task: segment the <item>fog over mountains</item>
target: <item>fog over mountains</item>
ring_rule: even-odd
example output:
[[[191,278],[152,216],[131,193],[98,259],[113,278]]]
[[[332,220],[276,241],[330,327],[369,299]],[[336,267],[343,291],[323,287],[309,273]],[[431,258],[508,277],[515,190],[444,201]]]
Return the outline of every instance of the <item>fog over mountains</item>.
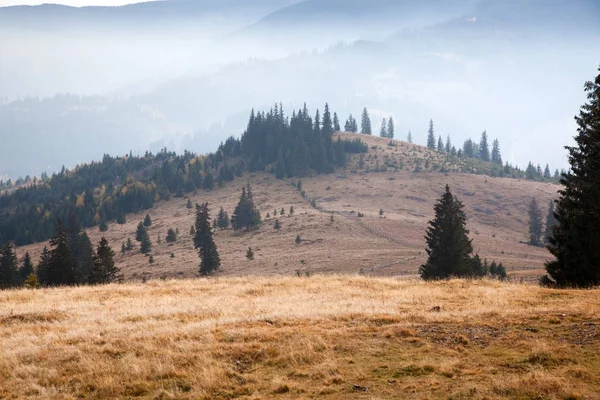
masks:
[[[250,108],[264,109],[280,101],[289,112],[306,102],[312,111],[328,102],[344,121],[351,112],[356,118],[365,105],[370,111],[376,133],[382,118],[395,117],[397,137],[403,138],[410,129],[416,142],[424,143],[429,119],[435,121],[436,133],[460,146],[467,137],[478,138],[483,130],[501,142],[504,159],[524,166],[529,160],[559,168],[567,166],[564,147],[575,133],[573,118],[584,101],[583,84],[597,70],[600,51],[600,2],[593,0],[273,0],[247,1],[172,0],[115,7],[71,7],[51,5],[0,8],[0,175],[16,176],[56,170],[103,157],[103,153],[120,154],[170,147],[175,150],[212,151],[220,141],[243,132]]]

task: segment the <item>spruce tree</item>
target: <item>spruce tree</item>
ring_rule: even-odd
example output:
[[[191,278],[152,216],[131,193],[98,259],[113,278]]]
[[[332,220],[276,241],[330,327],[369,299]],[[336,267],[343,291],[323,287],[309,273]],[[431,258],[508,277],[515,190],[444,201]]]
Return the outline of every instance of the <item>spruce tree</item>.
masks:
[[[5,289],[10,288],[16,286],[17,282],[17,273],[18,263],[16,255],[12,247],[9,243],[5,243],[0,249],[0,289]]]
[[[474,276],[474,268],[471,254],[473,250],[471,241],[468,237],[469,232],[466,228],[466,216],[463,210],[463,204],[450,192],[450,187],[446,186],[445,193],[434,207],[435,217],[429,224],[425,237],[427,244],[428,261],[420,267],[421,277],[426,280],[445,279],[452,277]]]
[[[488,132],[484,131],[481,136],[481,139],[479,145],[479,158],[485,162],[489,162],[490,160],[490,153],[488,141],[487,137],[487,133]]]
[[[195,224],[196,234],[194,238],[194,248],[198,250],[200,259],[199,271],[201,275],[209,275],[220,267],[220,257],[218,253],[216,245],[213,239],[213,232],[211,227],[208,203],[204,203],[201,205],[196,205],[196,219]]]
[[[93,247],[90,239],[84,230],[79,236],[79,247],[78,252],[73,254],[77,262],[79,282],[80,283],[84,284],[88,282],[88,278],[91,272],[93,265]]]
[[[150,214],[146,214],[144,219],[143,222],[143,226],[146,227],[150,227],[152,225],[152,221],[150,216],[148,215]]]
[[[409,143],[413,143],[413,140],[411,131],[409,131],[407,135],[407,142]]]
[[[30,275],[35,273],[33,263],[30,256],[29,252],[26,252],[21,265],[18,271],[18,280],[19,286],[23,285],[25,281]]]
[[[542,246],[542,234],[543,230],[542,219],[542,214],[540,210],[536,199],[533,197],[530,203],[528,212],[529,218],[529,239],[528,243],[533,246]]]
[[[427,148],[434,150],[436,149],[436,144],[434,131],[434,127],[433,120],[430,120],[429,125],[427,143]]]
[[[254,258],[254,252],[252,248],[250,247],[248,247],[246,254],[246,258],[249,260],[253,260]]]
[[[50,259],[50,255],[47,247],[45,246],[42,251],[39,262],[36,269],[36,273],[38,280],[41,284],[47,284],[48,280],[48,274]]]
[[[585,84],[588,102],[582,106],[576,120],[579,132],[575,138],[576,146],[566,148],[569,154],[570,171],[564,174],[560,182],[563,186],[554,215],[559,223],[553,228],[548,247],[555,259],[546,264],[546,269],[550,277],[545,279],[547,283],[551,283],[559,287],[588,287],[600,285],[600,138],[600,73],[594,80]]]
[[[217,227],[221,229],[225,229],[229,228],[230,224],[230,219],[228,213],[221,207],[217,216]]]
[[[494,164],[502,165],[503,161],[501,156],[500,147],[498,139],[495,139],[493,142],[491,156],[491,162],[496,163]]]
[[[231,218],[231,224],[234,230],[249,230],[259,228],[261,221],[260,213],[254,203],[253,195],[250,183],[248,183],[246,187],[242,189],[242,194]]]
[[[371,121],[366,106],[363,110],[362,114],[361,123],[361,133],[364,134],[370,135],[372,134]]]
[[[385,138],[389,137],[388,136],[387,129],[387,124],[385,118],[382,120],[380,132],[380,137]]]
[[[186,204],[186,208],[188,209],[192,209],[193,207],[193,206],[192,202],[190,198],[188,198]]]
[[[555,215],[554,202],[550,200],[548,210],[545,226],[545,231],[544,238],[546,243],[550,242],[549,241],[549,239],[553,234],[553,230],[554,226],[556,226],[558,222],[556,219]]]
[[[547,163],[544,170],[544,179],[549,180],[552,178],[552,177],[549,166]]]
[[[114,282],[119,282],[123,280],[123,276],[119,268],[115,266],[114,257],[114,252],[104,237],[102,237],[93,258],[93,267],[90,274],[89,283],[92,284],[106,284]]]
[[[393,117],[390,117],[388,121],[387,134],[389,139],[394,139],[395,131]]]
[[[333,120],[333,127],[335,132],[337,132],[341,131],[340,123],[338,115],[334,111]]]
[[[177,235],[175,230],[171,228],[169,228],[165,239],[167,243],[173,243],[177,241]]]
[[[149,236],[146,231],[146,233],[142,238],[140,245],[140,252],[143,254],[149,254],[152,250],[152,244]]]
[[[441,135],[439,135],[437,145],[437,151],[441,153],[442,152],[444,152],[444,146]]]
[[[448,134],[445,146],[445,152],[449,154],[451,153],[452,147],[450,139],[450,137]]]
[[[74,285],[78,282],[77,269],[77,263],[72,254],[68,238],[68,234],[64,228],[60,219],[57,222],[56,235],[50,241],[49,261],[46,273],[46,280],[45,284],[49,286]]]
[[[147,231],[144,226],[143,222],[139,222],[137,226],[135,238],[136,241],[141,242],[147,234]]]

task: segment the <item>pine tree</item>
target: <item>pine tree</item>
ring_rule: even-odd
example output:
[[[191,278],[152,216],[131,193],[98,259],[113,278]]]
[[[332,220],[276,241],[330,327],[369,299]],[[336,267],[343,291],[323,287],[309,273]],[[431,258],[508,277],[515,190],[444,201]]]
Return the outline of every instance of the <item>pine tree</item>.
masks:
[[[300,244],[302,239],[301,238],[299,234],[296,237],[295,241],[296,245],[299,245]]]
[[[274,225],[274,229],[277,230],[278,230],[282,227],[281,226],[279,222],[279,219],[275,219]]]
[[[133,244],[131,240],[131,238],[127,238],[126,245],[127,250],[130,251],[133,249]]]
[[[407,137],[407,142],[409,143],[413,143],[413,140],[411,131],[409,131]]]
[[[550,238],[553,236],[553,228],[557,225],[558,221],[556,220],[554,206],[554,202],[550,200],[549,204],[545,227],[546,228],[544,238],[545,238],[545,242],[548,243]]]
[[[295,211],[293,206],[294,205],[290,206],[289,213],[291,215],[293,215]]]
[[[45,246],[42,251],[39,262],[36,269],[36,274],[38,279],[41,284],[46,284],[48,281],[48,274],[50,259],[50,255],[48,250],[46,246]]]
[[[395,130],[393,118],[394,117],[390,117],[388,121],[387,135],[388,135],[387,137],[394,140]]]
[[[194,248],[198,250],[200,259],[199,271],[201,275],[209,275],[220,267],[220,257],[218,253],[216,245],[213,239],[213,232],[211,228],[208,203],[204,203],[201,205],[196,205],[196,219],[195,224],[196,234],[194,238]]]
[[[542,246],[542,214],[540,210],[536,199],[532,197],[529,207],[528,216],[529,214],[529,244],[533,246]]]
[[[353,118],[351,113],[345,123],[344,130],[346,132],[353,132],[352,127],[353,129]]]
[[[427,143],[427,147],[430,149],[435,150],[436,148],[436,144],[434,132],[434,125],[433,120],[430,120],[429,125]]]
[[[230,219],[228,213],[221,207],[217,216],[217,227],[221,229],[225,229],[229,228],[230,224]]]
[[[78,270],[79,283],[85,284],[87,282],[93,266],[93,246],[90,239],[84,230],[79,236],[79,247],[77,251],[78,252],[74,252],[74,258],[76,259]]]
[[[549,166],[550,165],[546,164],[544,172],[544,179],[549,180],[552,178],[552,177]]]
[[[148,215],[150,214],[146,214],[146,215],[143,221],[143,226],[146,227],[150,227],[152,225],[152,221],[150,216]]]
[[[139,222],[137,226],[135,237],[135,240],[139,242],[141,242],[143,239],[147,234],[147,232],[144,226],[143,222]]]
[[[169,228],[165,239],[167,243],[173,243],[177,241],[177,235],[175,230],[171,228]]]
[[[473,276],[474,268],[471,254],[473,250],[471,241],[468,237],[469,232],[466,228],[466,216],[463,210],[463,205],[451,192],[447,185],[445,192],[434,207],[435,217],[429,224],[426,235],[428,259],[426,263],[420,267],[421,277],[426,280],[445,279],[453,277]]]
[[[389,137],[388,136],[387,129],[387,124],[385,118],[382,121],[380,132],[380,137],[385,138]]]
[[[63,227],[61,220],[59,218],[57,221],[56,235],[50,241],[49,261],[46,273],[46,281],[43,283],[49,286],[74,285],[78,282],[77,269],[77,263],[72,254],[66,230]]]
[[[127,252],[127,249],[125,245],[125,243],[123,240],[121,248],[121,253],[123,254]]]
[[[246,254],[246,258],[249,260],[253,260],[254,258],[254,252],[252,248],[250,247],[248,247]]]
[[[231,218],[231,224],[235,231],[246,229],[245,230],[257,229],[260,225],[261,221],[260,213],[255,205],[250,184],[249,182],[246,187],[242,189],[242,194]]]
[[[363,134],[372,135],[371,122],[366,106],[363,110],[362,114],[361,123],[361,133]]]
[[[337,113],[334,112],[333,120],[333,124],[334,130],[336,132],[342,131],[341,130],[339,119]]]
[[[500,165],[504,164],[501,156],[500,147],[498,139],[495,139],[493,142],[491,156],[491,162]]]
[[[12,247],[9,243],[5,243],[0,249],[0,289],[5,289],[10,288],[16,286],[17,282],[17,265],[18,263],[16,255]]]
[[[143,254],[148,254],[151,252],[152,248],[152,244],[149,236],[146,231],[146,233],[143,237],[140,244],[140,252]]]
[[[449,154],[451,153],[452,146],[451,144],[450,137],[448,134],[445,146],[445,152]]]
[[[123,280],[123,276],[121,273],[119,268],[115,266],[114,257],[114,252],[104,237],[102,237],[94,255],[93,262],[93,266],[89,280],[90,284],[106,284],[114,282],[119,282]]]
[[[192,209],[193,207],[193,206],[192,202],[190,198],[188,198],[186,204],[186,208],[188,209]]]
[[[553,233],[549,240],[548,249],[556,259],[545,265],[550,278],[546,277],[546,281],[560,287],[588,287],[600,285],[600,203],[600,73],[594,80],[585,84],[588,102],[582,106],[576,120],[579,132],[575,138],[576,146],[566,148],[569,154],[570,171],[564,174],[560,182],[565,187],[561,190],[555,213],[558,223],[553,229]]]
[[[437,151],[441,153],[442,152],[444,152],[444,146],[441,135],[439,135],[437,145]]]
[[[488,132],[484,131],[481,136],[481,139],[479,145],[479,158],[485,162],[489,162],[490,160],[490,153],[488,141],[487,137],[487,133]]]
[[[19,286],[23,285],[25,281],[30,275],[35,273],[33,263],[30,256],[29,252],[26,252],[22,262],[21,266],[18,271],[18,282]]]

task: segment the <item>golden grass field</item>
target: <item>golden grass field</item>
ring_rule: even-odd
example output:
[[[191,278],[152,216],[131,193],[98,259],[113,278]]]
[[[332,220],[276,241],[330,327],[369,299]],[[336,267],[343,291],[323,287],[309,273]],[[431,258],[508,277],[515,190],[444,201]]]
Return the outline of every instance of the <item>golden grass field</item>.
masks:
[[[459,280],[432,283],[388,278],[331,275],[304,277],[238,277],[138,282],[110,286],[8,291],[0,291],[0,398],[89,399],[121,398],[160,399],[500,399],[600,399],[600,290],[551,290],[526,284]]]

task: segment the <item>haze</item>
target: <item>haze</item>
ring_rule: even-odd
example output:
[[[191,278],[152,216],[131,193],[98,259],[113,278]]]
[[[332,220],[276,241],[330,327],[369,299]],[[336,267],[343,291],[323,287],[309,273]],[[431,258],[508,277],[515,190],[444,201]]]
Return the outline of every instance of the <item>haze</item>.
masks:
[[[0,8],[0,158],[0,176],[37,175],[101,158],[103,154],[139,153],[166,147],[177,151],[211,152],[229,136],[243,133],[250,109],[266,109],[281,101],[288,112],[306,102],[312,111],[328,102],[344,122],[350,112],[357,118],[365,105],[370,111],[376,133],[383,117],[394,116],[397,137],[403,140],[410,129],[416,143],[425,143],[429,119],[433,119],[438,134],[460,147],[467,138],[479,139],[482,130],[500,141],[503,158],[524,168],[529,161],[561,169],[567,166],[564,146],[571,144],[575,129],[573,118],[584,101],[583,84],[597,70],[600,43],[600,3],[593,0],[424,0],[420,1],[370,0],[223,0],[174,0],[114,7],[74,8],[56,5]],[[65,5],[105,5],[109,2],[70,1]],[[1,7],[25,2],[0,1]],[[130,2],[113,0],[111,6]]]

